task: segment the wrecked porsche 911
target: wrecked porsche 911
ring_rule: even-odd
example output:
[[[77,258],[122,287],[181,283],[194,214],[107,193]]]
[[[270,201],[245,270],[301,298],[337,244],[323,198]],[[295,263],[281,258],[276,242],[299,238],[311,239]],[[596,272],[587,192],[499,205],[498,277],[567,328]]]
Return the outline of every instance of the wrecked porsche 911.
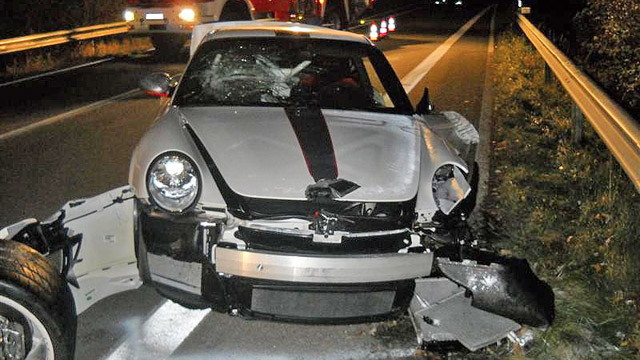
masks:
[[[14,346],[0,347],[0,351],[20,359],[37,350],[56,360],[72,353],[76,315],[106,296],[148,283],[166,297],[189,308],[209,308],[249,318],[322,323],[347,323],[386,320],[409,312],[421,345],[455,340],[473,351],[513,334],[523,324],[546,327],[553,319],[553,292],[535,276],[526,261],[502,257],[476,248],[465,220],[474,205],[477,171],[473,159],[479,133],[464,117],[454,112],[433,113],[426,95],[415,110],[384,55],[363,36],[324,28],[281,23],[250,22],[229,24],[204,24],[194,30],[191,61],[180,79],[157,73],[142,79],[141,86],[147,94],[170,98],[169,104],[133,152],[128,185],[89,199],[71,201],[48,221],[25,220],[0,231],[0,259],[12,273],[25,272],[10,256],[22,256],[56,286],[37,286],[0,272],[0,311],[0,331],[11,336]]]

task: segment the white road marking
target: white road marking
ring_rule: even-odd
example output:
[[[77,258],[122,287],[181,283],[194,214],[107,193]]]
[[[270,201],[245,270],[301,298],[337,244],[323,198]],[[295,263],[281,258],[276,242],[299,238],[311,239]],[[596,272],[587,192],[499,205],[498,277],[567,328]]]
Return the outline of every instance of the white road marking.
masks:
[[[2,134],[0,134],[0,141],[6,140],[26,133],[40,127],[48,125],[62,121],[70,117],[91,111],[131,96],[139,92],[139,89],[133,89],[128,91],[101,101],[95,102],[87,105],[61,114],[39,121],[30,124]]]
[[[167,299],[146,321],[139,326],[132,325],[126,334],[126,340],[122,343],[108,356],[103,360],[160,360],[167,359],[191,333],[210,311],[210,309],[202,310],[190,310]]]
[[[457,32],[452,35],[407,75],[400,81],[408,95],[415,87],[427,74],[433,67],[448,51],[492,6],[489,6],[476,15],[460,28]]]
[[[36,75],[18,79],[16,80],[0,84],[0,88],[1,87],[12,85],[32,80],[57,74],[79,69],[82,68],[99,64],[110,61],[114,59],[113,57],[102,59],[95,61],[75,66],[67,68],[52,71]]]

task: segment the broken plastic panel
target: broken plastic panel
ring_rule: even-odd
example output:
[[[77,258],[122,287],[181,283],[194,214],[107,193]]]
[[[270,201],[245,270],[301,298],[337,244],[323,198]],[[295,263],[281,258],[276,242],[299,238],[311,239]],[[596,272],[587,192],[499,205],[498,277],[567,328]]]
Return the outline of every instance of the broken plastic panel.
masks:
[[[474,351],[508,336],[509,333],[520,328],[519,324],[510,319],[473,307],[471,298],[464,287],[460,286],[446,278],[424,278],[416,280],[416,287],[410,307],[410,313],[419,343],[424,345],[430,343],[450,341],[458,341],[468,349]]]

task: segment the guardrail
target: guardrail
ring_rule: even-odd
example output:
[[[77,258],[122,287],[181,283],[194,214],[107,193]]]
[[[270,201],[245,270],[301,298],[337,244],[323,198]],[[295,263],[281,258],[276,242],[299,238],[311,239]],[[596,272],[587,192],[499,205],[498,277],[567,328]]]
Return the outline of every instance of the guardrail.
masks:
[[[2,40],[0,40],[0,55],[28,50],[71,42],[124,33],[129,31],[126,21],[114,23],[106,24],[83,27],[79,28],[32,35]]]
[[[548,39],[525,17],[520,14],[517,19],[520,27],[577,105],[622,167],[640,193],[640,125],[619,105],[608,96],[598,85],[579,69]]]

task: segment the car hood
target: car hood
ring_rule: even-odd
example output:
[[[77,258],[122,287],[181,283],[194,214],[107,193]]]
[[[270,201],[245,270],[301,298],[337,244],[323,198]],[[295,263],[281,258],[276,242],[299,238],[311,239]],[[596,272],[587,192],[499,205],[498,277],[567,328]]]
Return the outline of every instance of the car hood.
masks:
[[[181,120],[189,124],[215,163],[222,176],[233,191],[246,197],[304,200],[307,187],[321,179],[340,178],[356,183],[360,187],[341,199],[352,201],[405,201],[416,197],[419,181],[420,159],[420,131],[409,116],[340,110],[294,109],[255,107],[189,107],[178,109]]]

